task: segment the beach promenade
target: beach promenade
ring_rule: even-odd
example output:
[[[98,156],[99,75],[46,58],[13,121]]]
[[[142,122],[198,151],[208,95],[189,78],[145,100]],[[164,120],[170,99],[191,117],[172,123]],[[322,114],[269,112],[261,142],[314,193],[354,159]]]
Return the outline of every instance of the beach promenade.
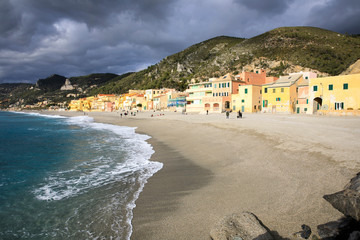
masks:
[[[86,113],[98,122],[137,127],[137,132],[152,136],[149,142],[153,145],[155,152],[151,160],[163,162],[165,166],[149,180],[136,203],[134,214],[132,240],[155,239],[160,240],[185,239],[208,240],[210,230],[222,217],[235,212],[250,211],[257,215],[270,230],[285,238],[292,238],[292,233],[300,231],[302,224],[308,224],[316,234],[316,226],[339,218],[343,215],[334,208],[321,196],[341,190],[360,169],[360,117],[342,117],[295,115],[249,114],[238,120],[234,112],[227,120],[225,114],[211,114],[207,115],[193,114],[184,115],[180,113],[168,112],[143,112],[134,117],[130,116],[120,118],[119,113]],[[51,114],[71,116],[84,115],[76,112],[45,112]]]

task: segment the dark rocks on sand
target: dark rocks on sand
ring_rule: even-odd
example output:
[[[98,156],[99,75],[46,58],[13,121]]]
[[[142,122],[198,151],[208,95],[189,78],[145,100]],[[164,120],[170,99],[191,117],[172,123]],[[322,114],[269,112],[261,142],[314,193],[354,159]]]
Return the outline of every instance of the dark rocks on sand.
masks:
[[[358,222],[350,217],[345,217],[347,218],[342,218],[336,221],[333,221],[317,226],[317,229],[319,237],[324,240],[343,239],[350,239],[349,237],[351,233],[355,229],[359,228],[359,226]]]
[[[235,240],[233,239],[251,240],[255,239],[258,240],[272,240],[273,238],[269,231],[267,229],[261,222],[253,213],[247,212],[243,212],[241,213],[235,213],[231,215],[227,216],[222,220],[220,221],[216,227],[212,229],[210,233],[211,239],[216,240],[230,240],[228,239]]]
[[[349,239],[347,240],[360,240],[360,231],[355,231],[351,233]]]
[[[344,190],[333,194],[325,195],[324,198],[326,200],[335,208],[346,216],[349,216],[353,218],[358,221],[360,221],[360,173],[358,173],[357,176],[352,179],[351,179],[350,183],[346,186]]]
[[[302,231],[295,233],[294,236],[299,237],[304,239],[308,239],[310,236],[312,232],[310,227],[304,224],[301,226],[302,230]]]

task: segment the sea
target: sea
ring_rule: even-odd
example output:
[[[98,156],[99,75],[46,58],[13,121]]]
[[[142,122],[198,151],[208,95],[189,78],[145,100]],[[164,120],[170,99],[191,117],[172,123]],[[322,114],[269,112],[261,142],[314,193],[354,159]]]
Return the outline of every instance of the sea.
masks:
[[[0,239],[130,239],[132,232],[132,227],[131,223],[136,200],[150,177],[162,168],[162,163],[150,161],[150,157],[154,152],[152,146],[145,141],[151,137],[136,133],[134,128],[98,123],[88,116],[72,117],[51,116],[34,113],[8,112],[0,112]]]

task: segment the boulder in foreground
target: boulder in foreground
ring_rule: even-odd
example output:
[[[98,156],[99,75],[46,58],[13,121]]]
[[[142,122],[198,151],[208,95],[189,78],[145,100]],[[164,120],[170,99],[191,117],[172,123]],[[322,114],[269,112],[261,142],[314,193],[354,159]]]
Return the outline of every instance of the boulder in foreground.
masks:
[[[258,240],[273,240],[273,237],[267,229],[253,213],[247,212],[243,212],[241,213],[235,213],[225,217],[224,219],[220,221],[216,227],[211,230],[210,235],[212,240],[229,240],[227,239],[236,240],[234,239],[251,240],[255,239]]]
[[[324,194],[324,199],[328,201],[333,207],[342,213],[346,216],[350,216],[351,217],[357,221],[360,221],[360,173],[358,173],[356,177],[352,178],[349,184],[345,186],[345,189],[339,192],[333,194],[325,195]]]

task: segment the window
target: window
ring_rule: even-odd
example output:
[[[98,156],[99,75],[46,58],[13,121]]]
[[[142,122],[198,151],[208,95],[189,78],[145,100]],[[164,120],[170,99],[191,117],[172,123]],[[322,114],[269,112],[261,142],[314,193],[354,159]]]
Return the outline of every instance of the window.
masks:
[[[335,110],[343,110],[344,108],[344,102],[335,102]]]
[[[249,93],[248,92],[248,89],[245,89],[245,94]]]
[[[315,86],[313,86],[313,90],[315,93],[318,89],[318,88],[315,84]]]
[[[241,102],[244,103],[244,99],[242,99]]]
[[[305,79],[308,79],[308,76],[306,76]]]
[[[296,104],[298,104],[298,100],[297,99]]]
[[[258,74],[258,71],[255,72]]]
[[[216,86],[218,85],[214,84],[214,88],[218,87]]]
[[[304,108],[304,111],[307,112],[307,108]]]
[[[262,90],[260,90],[260,94],[262,94]]]
[[[343,89],[346,90],[348,89],[348,83],[344,83],[343,85]]]
[[[306,104],[308,104],[308,98],[306,101]]]
[[[267,88],[264,88],[264,93],[267,93]]]
[[[221,88],[221,83],[219,83],[219,88]]]
[[[267,107],[268,105],[268,100],[263,100],[263,107]]]
[[[215,97],[215,93],[213,93],[213,97]]]
[[[276,89],[273,89],[273,93],[276,93]]]
[[[249,83],[249,79],[248,77],[248,81]]]
[[[329,91],[333,90],[333,84],[329,84],[328,89]]]
[[[276,98],[276,101],[281,101],[281,98]]]
[[[230,87],[230,82],[228,82],[227,85],[227,87]]]
[[[281,88],[281,92],[283,93],[284,92],[284,88]]]

